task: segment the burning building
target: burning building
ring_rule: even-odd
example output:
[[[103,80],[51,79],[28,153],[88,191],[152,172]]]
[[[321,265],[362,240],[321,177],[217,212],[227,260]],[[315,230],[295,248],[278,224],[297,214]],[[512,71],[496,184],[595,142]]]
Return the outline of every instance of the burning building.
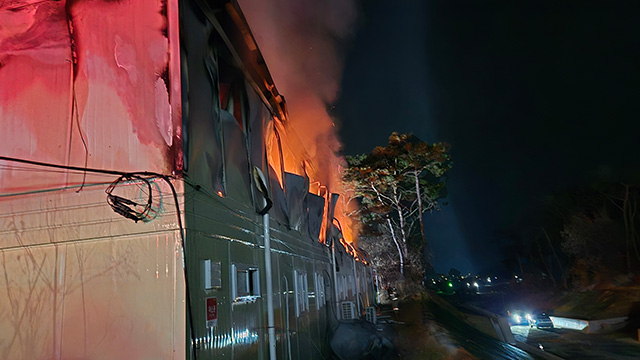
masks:
[[[347,230],[335,226],[336,189],[319,175],[325,170],[318,166],[289,126],[285,100],[279,93],[236,1],[95,1],[11,0],[0,3],[0,182],[0,334],[0,359],[135,359],[324,357],[327,323],[336,318],[339,304],[345,303],[360,312],[374,300],[371,273],[354,246],[345,242]]]

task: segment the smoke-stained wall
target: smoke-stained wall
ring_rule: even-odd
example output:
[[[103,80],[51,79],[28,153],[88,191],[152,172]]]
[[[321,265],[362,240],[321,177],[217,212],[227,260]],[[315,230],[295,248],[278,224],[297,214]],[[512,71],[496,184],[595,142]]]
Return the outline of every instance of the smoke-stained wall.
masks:
[[[6,1],[0,4],[0,128],[0,152],[5,156],[65,165],[132,171],[146,170],[167,174],[181,171],[181,141],[179,59],[173,56],[177,47],[177,22],[167,17],[177,15],[175,11],[168,11],[168,7],[177,8],[177,1],[162,2],[146,1]],[[77,184],[88,180],[82,176],[51,172],[34,175],[5,165],[0,171],[0,191],[23,191]]]
[[[0,335],[0,359],[173,359],[185,357],[185,299],[182,251],[177,208],[171,189],[163,179],[149,179],[144,192],[131,184],[120,186],[134,199],[143,192],[152,193],[154,216],[135,223],[112,210],[105,200],[105,190],[117,175],[88,173],[0,160]],[[181,171],[180,80],[177,31],[178,1],[62,1],[8,0],[0,3],[0,156],[60,165],[114,170],[123,172],[148,171],[170,175]],[[181,184],[175,184],[178,192],[182,192]]]

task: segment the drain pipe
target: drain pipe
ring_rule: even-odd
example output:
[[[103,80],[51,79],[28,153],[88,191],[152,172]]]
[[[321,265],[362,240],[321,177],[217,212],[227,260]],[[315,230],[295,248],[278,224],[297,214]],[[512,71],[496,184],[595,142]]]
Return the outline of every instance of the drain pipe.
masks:
[[[268,192],[264,175],[259,168],[254,167],[254,180],[260,191],[264,196],[263,204],[264,208],[258,212],[263,217],[263,227],[265,266],[266,288],[267,312],[267,321],[269,348],[269,360],[276,360],[276,347],[275,328],[274,315],[273,296],[272,273],[270,237],[270,221],[268,212],[272,205]]]
[[[339,304],[338,297],[338,281],[336,269],[335,245],[335,242],[333,238],[331,241],[332,264],[333,275],[334,281],[334,297],[336,304],[336,317],[339,321],[341,317]]]
[[[285,328],[287,343],[288,355],[288,359],[290,360],[292,359],[291,346],[290,332],[289,323],[289,290],[287,277],[283,275],[283,277],[285,284],[285,322]]]
[[[269,344],[269,356],[270,360],[276,360],[276,344],[274,318],[273,293],[272,278],[271,252],[270,243],[270,230],[269,213],[263,214],[264,238],[265,266],[266,277],[267,315],[267,321]]]
[[[376,305],[380,305],[381,303],[381,293],[379,287],[380,287],[379,280],[377,272],[372,269],[372,276],[376,277],[375,278],[375,293]]]
[[[361,313],[361,310],[360,297],[358,276],[357,272],[355,254],[355,247],[354,249],[353,264],[354,280],[354,284],[355,288],[354,289],[355,295],[358,314],[359,318]]]

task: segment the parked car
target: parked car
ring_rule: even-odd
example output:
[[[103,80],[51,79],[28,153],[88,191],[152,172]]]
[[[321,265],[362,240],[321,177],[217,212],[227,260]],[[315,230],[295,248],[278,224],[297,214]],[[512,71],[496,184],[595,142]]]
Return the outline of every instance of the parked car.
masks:
[[[514,325],[527,325],[529,324],[528,319],[529,316],[523,311],[519,310],[510,310],[512,311],[507,311],[509,324],[513,326]]]
[[[545,328],[550,329],[554,327],[553,323],[549,316],[545,313],[541,313],[539,314],[535,314],[528,317],[530,327],[533,328],[534,326],[539,329],[541,329]]]

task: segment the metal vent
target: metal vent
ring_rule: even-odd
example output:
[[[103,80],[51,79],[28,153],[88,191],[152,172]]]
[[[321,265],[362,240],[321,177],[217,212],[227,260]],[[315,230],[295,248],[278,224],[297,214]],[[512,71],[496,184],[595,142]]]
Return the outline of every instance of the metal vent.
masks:
[[[209,259],[202,260],[203,285],[205,290],[209,290],[222,287],[221,264],[220,262],[213,261]]]
[[[376,325],[377,319],[376,309],[373,307],[367,307],[366,310],[366,320]]]
[[[341,303],[341,318],[344,320],[351,319],[355,319],[357,318],[356,314],[355,303],[351,301],[346,301]]]

